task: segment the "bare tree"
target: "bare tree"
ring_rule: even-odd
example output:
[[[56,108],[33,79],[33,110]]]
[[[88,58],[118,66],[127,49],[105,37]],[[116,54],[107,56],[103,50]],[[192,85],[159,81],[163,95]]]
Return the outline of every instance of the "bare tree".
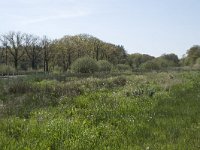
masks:
[[[1,50],[1,60],[2,58],[1,62],[4,62],[7,66],[8,64],[8,51],[7,46],[8,48],[8,43],[5,37],[1,36],[3,37],[0,37],[1,45],[2,43]]]
[[[3,35],[3,39],[5,40],[5,44],[4,42],[6,49],[8,49],[9,52],[13,58],[14,62],[15,69],[18,69],[18,64],[21,58],[24,54],[23,44],[24,40],[24,34],[23,34],[19,32],[10,32],[10,33]]]
[[[30,60],[32,69],[36,69],[37,67],[37,63],[39,60],[40,55],[41,53],[41,49],[39,45],[39,37],[28,34],[25,34],[25,41],[24,48],[29,59]]]
[[[44,72],[49,72],[49,62],[52,56],[51,42],[45,35],[41,41],[41,46],[43,54],[43,62]]]
[[[94,37],[92,37],[91,42],[92,40],[93,45],[92,43],[93,51],[93,52],[95,56],[92,56],[98,61],[99,60],[100,52],[101,47],[102,43],[100,40]]]

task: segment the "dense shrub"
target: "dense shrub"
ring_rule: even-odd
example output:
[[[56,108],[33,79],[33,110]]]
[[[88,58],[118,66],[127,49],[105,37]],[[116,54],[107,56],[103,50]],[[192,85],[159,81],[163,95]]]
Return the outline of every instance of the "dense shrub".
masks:
[[[73,72],[78,73],[93,73],[97,71],[98,70],[98,66],[96,61],[94,59],[87,57],[83,57],[78,59],[72,64],[71,68]]]
[[[158,70],[167,68],[172,67],[176,67],[177,65],[176,63],[170,60],[160,57],[155,59],[154,59],[146,62],[142,64],[141,63],[140,69],[145,70]]]
[[[145,70],[159,70],[160,68],[160,67],[156,61],[152,60],[150,61],[148,61],[144,63],[140,66],[140,69]]]
[[[109,62],[105,60],[101,60],[97,62],[98,66],[99,72],[110,72],[112,68],[112,64]]]
[[[119,71],[130,71],[131,69],[132,68],[128,65],[124,64],[119,64],[116,66]]]

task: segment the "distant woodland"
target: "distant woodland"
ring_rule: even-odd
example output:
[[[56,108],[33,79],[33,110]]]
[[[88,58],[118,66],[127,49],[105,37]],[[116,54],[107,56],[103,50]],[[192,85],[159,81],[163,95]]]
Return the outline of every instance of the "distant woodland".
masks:
[[[168,54],[164,54],[159,57],[156,57],[145,54],[136,53],[132,54],[128,54],[123,46],[105,42],[93,36],[86,34],[81,34],[73,36],[65,36],[59,39],[49,39],[47,36],[39,37],[35,35],[18,32],[9,32],[0,36],[0,73],[3,70],[28,71],[32,70],[37,71],[52,72],[57,69],[60,72],[65,72],[70,71],[72,64],[77,60],[81,58],[86,57],[92,59],[96,62],[104,60],[110,64],[115,67],[128,68],[132,70],[157,70],[169,68],[186,67],[200,68],[200,46],[196,45],[191,47],[182,58],[178,58],[178,57],[175,53]]]

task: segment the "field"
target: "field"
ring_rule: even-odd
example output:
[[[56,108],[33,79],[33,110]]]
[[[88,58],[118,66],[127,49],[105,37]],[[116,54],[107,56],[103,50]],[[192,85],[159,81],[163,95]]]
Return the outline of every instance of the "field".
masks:
[[[36,150],[57,149],[62,150],[66,149],[75,150],[84,149],[82,150],[106,149],[111,150],[115,149],[130,150],[160,150],[164,149],[177,150],[200,150],[200,73],[196,71],[178,72],[168,72],[135,73],[108,74],[106,75],[101,74],[87,75],[30,75],[13,78],[4,78],[0,79],[0,149],[19,150]]]

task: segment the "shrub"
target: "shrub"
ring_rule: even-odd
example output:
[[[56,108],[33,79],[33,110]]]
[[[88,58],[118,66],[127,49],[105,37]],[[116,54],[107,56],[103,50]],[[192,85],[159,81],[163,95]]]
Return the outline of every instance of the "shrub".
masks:
[[[199,57],[196,61],[196,64],[193,65],[193,68],[196,69],[200,69],[200,59]]]
[[[11,74],[15,72],[15,69],[12,67],[8,65],[0,65],[0,74]]]
[[[93,73],[98,70],[98,66],[96,61],[94,59],[87,57],[83,57],[78,59],[72,64],[71,68],[73,72],[78,73]]]
[[[62,72],[62,68],[58,66],[55,66],[53,69],[53,74],[60,74]]]
[[[16,94],[16,93],[20,94],[24,94],[33,90],[32,84],[30,82],[26,82],[26,81],[19,79],[15,79],[17,80],[13,80],[12,83],[11,82],[8,88],[9,93],[11,93]]]
[[[113,80],[113,83],[118,86],[125,86],[127,82],[127,79],[125,77],[121,76],[117,77],[117,78]]]
[[[144,63],[140,66],[140,69],[145,70],[159,70],[160,69],[160,65],[159,67],[158,63],[155,62],[157,61],[151,60],[149,61],[148,61]]]
[[[131,69],[132,68],[128,65],[124,64],[119,64],[116,66],[119,71],[130,71]]]
[[[196,61],[196,64],[200,65],[200,59],[199,57]]]
[[[112,68],[112,64],[109,62],[105,60],[101,60],[97,62],[98,68],[100,73],[101,72],[110,72]]]

